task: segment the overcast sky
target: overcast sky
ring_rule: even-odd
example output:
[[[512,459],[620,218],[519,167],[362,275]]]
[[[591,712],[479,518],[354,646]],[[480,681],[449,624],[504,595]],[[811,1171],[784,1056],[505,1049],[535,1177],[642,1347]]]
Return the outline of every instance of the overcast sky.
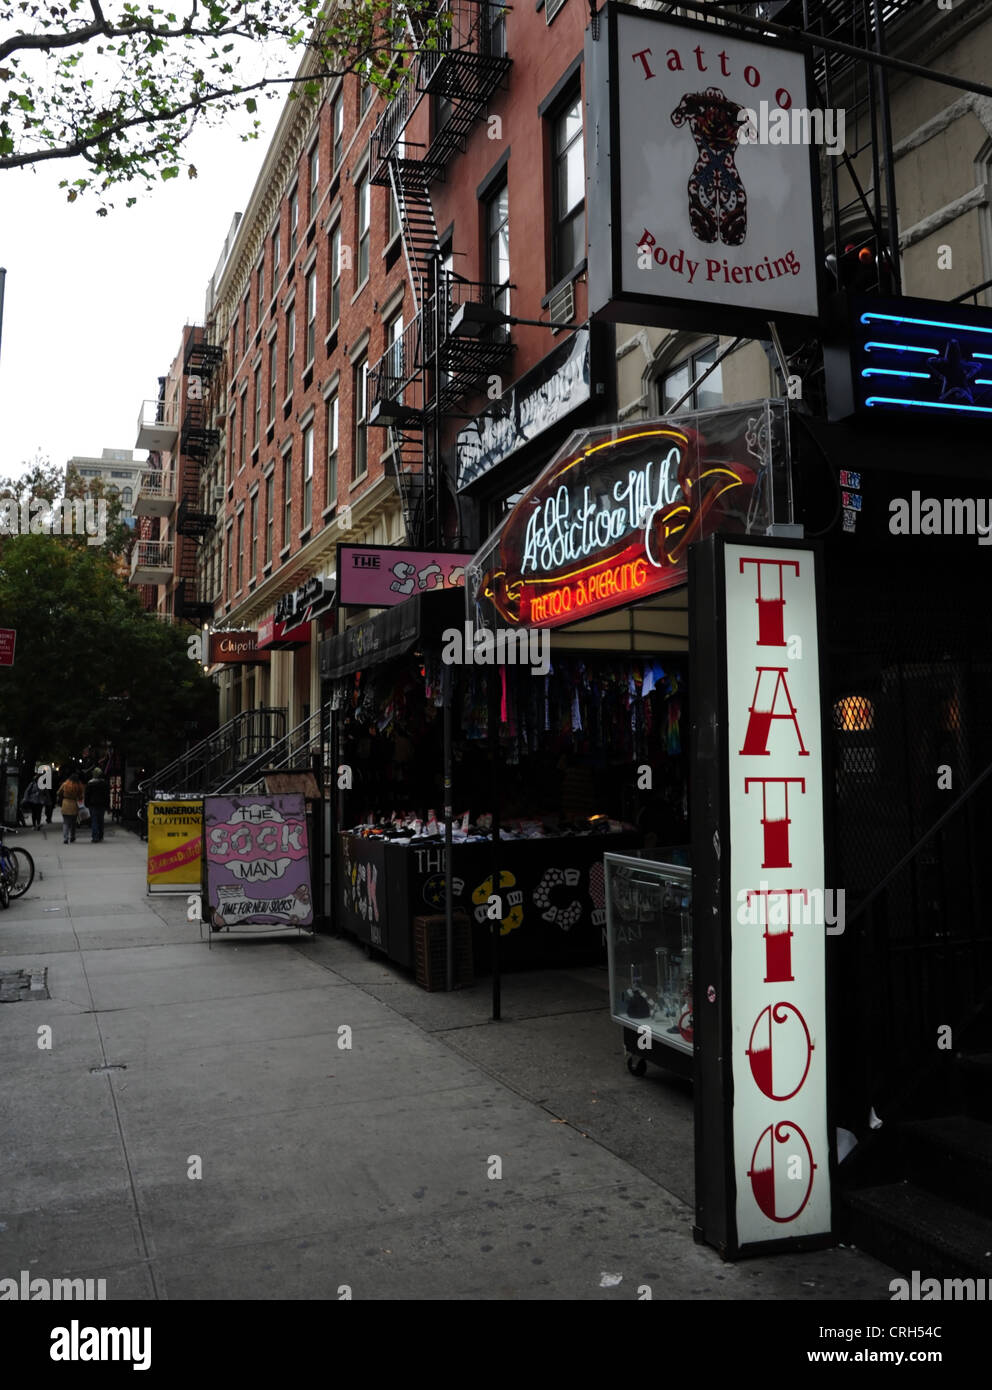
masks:
[[[0,173],[0,264],[8,270],[0,357],[0,477],[21,473],[39,451],[61,467],[71,455],[99,455],[104,447],[134,449],[140,402],[157,394],[157,377],[165,374],[179,347],[183,323],[202,323],[206,285],[216,265],[234,212],[244,211],[285,98],[275,100],[258,102],[265,133],[258,141],[242,143],[238,134],[251,126],[247,115],[234,125],[200,129],[190,139],[190,157],[200,176],[193,182],[184,174],[138,196],[138,205],[126,210],[123,204],[136,185],[115,194],[119,206],[104,217],[96,216],[97,199],[86,196],[70,206],[57,182],[80,173],[68,162],[54,161],[38,170]]]

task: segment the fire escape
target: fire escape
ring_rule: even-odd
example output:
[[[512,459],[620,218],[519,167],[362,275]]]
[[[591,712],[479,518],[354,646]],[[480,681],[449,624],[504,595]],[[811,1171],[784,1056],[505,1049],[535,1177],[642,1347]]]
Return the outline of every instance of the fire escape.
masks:
[[[500,20],[507,7],[484,0],[446,0],[437,11],[440,32],[435,47],[421,47],[411,62],[404,84],[381,117],[372,135],[372,182],[389,188],[395,200],[413,301],[414,318],[369,371],[369,424],[389,431],[390,457],[395,470],[409,541],[439,548],[443,540],[443,474],[440,449],[441,422],[465,397],[474,393],[512,350],[504,325],[497,323],[476,337],[455,337],[450,330],[452,313],[461,302],[493,303],[496,286],[470,282],[444,268],[430,191],[434,182],[443,181],[450,158],[465,149],[470,133],[512,65],[505,53]],[[405,132],[425,97],[429,99],[431,134],[426,145],[407,142]]]
[[[191,330],[185,350],[183,366],[183,402],[180,438],[181,480],[175,528],[180,549],[174,607],[176,618],[199,624],[209,621],[213,615],[212,603],[200,600],[197,585],[197,543],[212,531],[216,519],[214,514],[200,510],[200,473],[220,439],[219,431],[210,427],[210,390],[218,376],[224,359],[224,348],[210,342],[202,328]]]

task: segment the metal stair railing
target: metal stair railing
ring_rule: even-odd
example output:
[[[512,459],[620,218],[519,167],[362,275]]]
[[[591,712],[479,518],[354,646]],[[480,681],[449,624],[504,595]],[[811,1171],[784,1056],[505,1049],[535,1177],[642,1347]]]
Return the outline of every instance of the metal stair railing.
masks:
[[[138,785],[139,790],[146,801],[160,790],[167,796],[200,795],[213,790],[212,784],[217,777],[226,777],[257,757],[275,741],[273,736],[280,723],[285,727],[286,709],[277,707],[264,707],[241,712],[166,767]]]
[[[327,753],[323,746],[321,712],[317,710],[303,719],[297,726],[242,767],[218,786],[211,793],[221,795],[236,791],[247,794],[265,791],[261,775],[263,771],[286,770],[302,756],[318,750]]]

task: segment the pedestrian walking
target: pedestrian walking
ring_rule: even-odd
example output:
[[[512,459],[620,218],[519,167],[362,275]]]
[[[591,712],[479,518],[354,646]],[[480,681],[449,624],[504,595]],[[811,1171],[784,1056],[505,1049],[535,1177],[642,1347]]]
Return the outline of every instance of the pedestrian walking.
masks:
[[[42,793],[35,775],[28,785],[21,802],[21,807],[27,809],[31,816],[33,828],[37,830],[40,828],[43,806]]]
[[[101,842],[104,837],[104,819],[109,799],[109,787],[100,768],[96,766],[85,788],[85,806],[90,811],[91,825],[91,839],[93,843]]]
[[[50,786],[40,787],[40,793],[42,800],[42,805],[46,824],[51,825],[55,802],[53,793]]]
[[[46,823],[51,824],[56,802],[56,793],[50,789],[48,793],[49,800],[45,811]],[[64,779],[62,769],[56,769],[53,764],[50,768],[50,775],[49,780],[52,787],[57,788]]]
[[[85,787],[74,772],[70,774],[58,789],[57,798],[61,808],[63,824],[63,844],[75,843],[78,811],[85,793]]]

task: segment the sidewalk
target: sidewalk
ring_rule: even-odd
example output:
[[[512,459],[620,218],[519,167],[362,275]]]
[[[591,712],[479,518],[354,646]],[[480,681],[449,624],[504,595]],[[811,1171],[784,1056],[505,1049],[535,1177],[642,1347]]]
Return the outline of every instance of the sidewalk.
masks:
[[[692,1240],[692,1100],[686,1088],[653,1070],[641,1081],[625,1073],[618,1030],[608,1018],[605,971],[543,972],[504,978],[502,1023],[490,1023],[489,981],[452,995],[426,993],[395,968],[366,958],[353,942],[328,938],[215,936],[211,950],[186,915],[185,897],[145,897],[145,843],[109,824],[103,844],[92,845],[86,832],[64,847],[58,817],[50,828],[20,833],[43,877],[0,918],[0,971],[47,967],[50,998],[0,1004],[0,1110],[4,1115],[4,1179],[0,1193],[0,1277],[104,1277],[108,1299],[337,1299],[344,1284],[356,1299],[632,1300],[648,1284],[655,1299],[888,1299],[893,1270],[852,1249],[727,1264]],[[38,1047],[40,1026],[52,1028],[51,1050]],[[352,1049],[337,1046],[344,1026],[351,1029]]]

